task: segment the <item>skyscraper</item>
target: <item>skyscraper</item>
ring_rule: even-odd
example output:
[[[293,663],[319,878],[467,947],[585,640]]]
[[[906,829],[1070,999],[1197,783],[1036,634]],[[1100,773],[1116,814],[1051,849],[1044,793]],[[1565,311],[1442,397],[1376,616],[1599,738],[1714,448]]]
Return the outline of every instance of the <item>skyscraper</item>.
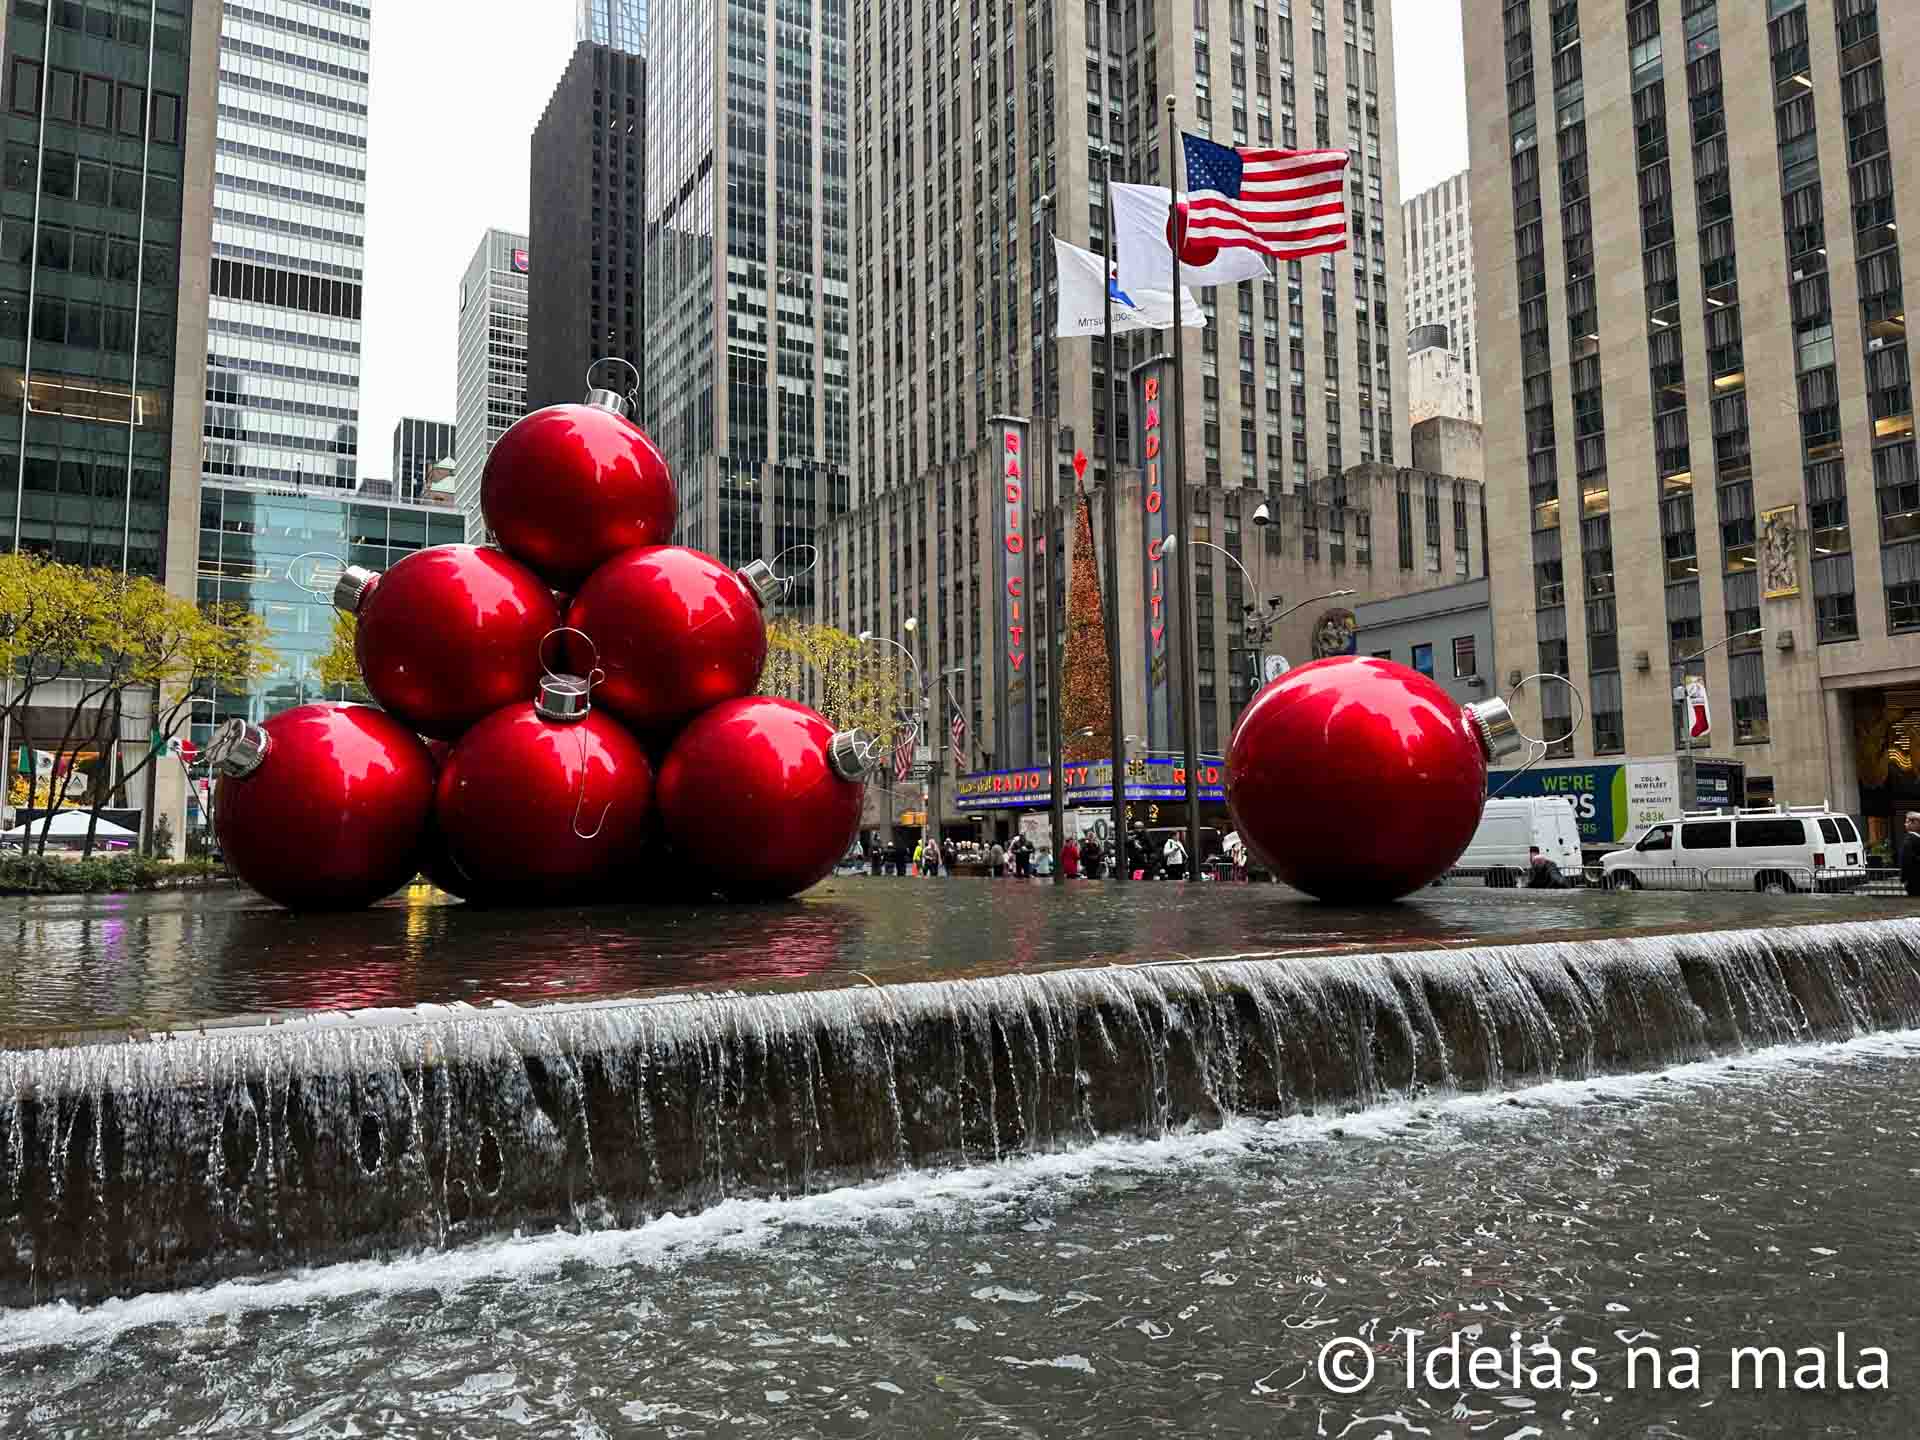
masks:
[[[647,36],[648,14],[647,0],[576,0],[575,41],[601,46],[609,46],[632,55],[643,54]]]
[[[394,498],[405,501],[420,502],[427,500],[428,476],[444,461],[456,456],[456,427],[452,423],[403,416],[395,425],[392,442],[391,481]]]
[[[1871,0],[1629,0],[1469,0],[1465,30],[1485,372],[1513,379],[1487,391],[1487,473],[1515,479],[1492,490],[1490,549],[1508,565],[1495,582],[1502,663],[1568,675],[1586,692],[1590,719],[1563,748],[1576,756],[1686,752],[1673,688],[1691,674],[1706,677],[1715,727],[1701,747],[1746,761],[1748,799],[1858,807],[1882,833],[1920,799],[1901,737],[1920,700],[1920,460],[1916,460],[1899,220],[1920,214],[1911,104],[1904,102],[1920,48],[1920,8]],[[1572,718],[1565,689],[1548,687],[1548,727],[1557,736]]]
[[[1005,716],[1014,733],[996,733],[1015,607],[995,557],[1006,548],[1004,485],[1009,438],[1022,446],[1026,504],[1038,502],[1049,463],[1064,497],[1079,483],[1071,457],[1085,451],[1087,488],[1107,494],[1108,370],[1101,340],[1051,341],[1056,316],[1041,200],[1052,196],[1055,234],[1098,253],[1108,223],[1102,180],[1111,146],[1113,179],[1165,185],[1184,129],[1233,145],[1348,149],[1349,252],[1273,266],[1273,277],[1203,294],[1209,327],[1185,335],[1184,435],[1174,447],[1172,408],[1154,404],[1155,444],[1186,458],[1195,518],[1214,517],[1235,536],[1261,502],[1287,523],[1266,533],[1261,548],[1285,546],[1289,573],[1338,573],[1374,552],[1358,498],[1380,491],[1371,474],[1346,485],[1350,469],[1409,463],[1404,321],[1389,16],[1385,0],[1143,7],[984,6],[969,15],[890,0],[854,9],[854,512],[825,556],[830,624],[897,637],[915,616],[928,670],[957,668],[977,744],[1000,762],[1045,749],[1023,716],[1043,716],[1047,647],[1029,626],[1021,631],[1028,697]],[[1116,343],[1114,429],[1122,554],[1123,642],[1124,692],[1138,697],[1170,661],[1146,620],[1140,553],[1140,387],[1130,377],[1167,343],[1153,334]],[[1201,748],[1217,748],[1249,693],[1236,616],[1242,582],[1231,566],[1194,565]],[[1027,604],[1062,606],[1032,559]],[[1066,525],[1056,520],[1049,549],[1068,573]],[[1029,512],[1029,558],[1046,532]],[[1153,377],[1156,399],[1171,396],[1171,373]],[[1440,500],[1431,501],[1437,566]],[[1055,417],[1050,444],[1037,422]]]
[[[0,20],[5,184],[0,186],[0,550],[19,549],[162,580],[178,595],[194,594],[205,366],[219,4],[160,0],[122,13],[101,6],[14,4]],[[59,752],[73,743],[65,721],[83,691],[71,679],[41,686],[37,704],[0,722],[6,741]],[[186,834],[186,790],[178,767],[166,767],[119,799],[167,820],[177,847]],[[146,752],[150,693],[130,693],[117,738],[123,757]],[[0,706],[12,699],[6,675],[0,678]]]
[[[845,502],[849,456],[848,56],[846,0],[804,0],[775,7],[743,0],[666,0],[651,10],[647,88],[647,386],[642,415],[674,466],[681,497],[680,539],[735,564],[816,543],[817,528]],[[813,576],[800,580],[795,603],[812,605]]]
[[[1409,411],[1412,423],[1439,416],[1480,422],[1480,378],[1475,369],[1477,331],[1469,174],[1464,171],[1407,200],[1401,208],[1403,250],[1406,255],[1406,313],[1410,352]]]
[[[365,221],[370,8],[349,0],[250,0],[224,7],[220,34],[204,473],[209,478],[265,484],[354,488],[358,475],[358,422]]]
[[[532,137],[530,249],[543,263],[528,275],[527,408],[582,399],[587,367],[603,357],[617,357],[643,368],[644,277],[639,245],[644,218],[645,64],[637,56],[604,46],[580,43],[561,78]],[[612,369],[595,375],[596,382],[624,391],[633,379]]]
[[[457,504],[467,519],[467,537],[477,543],[484,535],[479,502],[482,474],[487,456],[496,440],[525,412],[527,372],[527,290],[529,263],[527,236],[489,228],[473,255],[460,284],[458,366],[456,388]]]

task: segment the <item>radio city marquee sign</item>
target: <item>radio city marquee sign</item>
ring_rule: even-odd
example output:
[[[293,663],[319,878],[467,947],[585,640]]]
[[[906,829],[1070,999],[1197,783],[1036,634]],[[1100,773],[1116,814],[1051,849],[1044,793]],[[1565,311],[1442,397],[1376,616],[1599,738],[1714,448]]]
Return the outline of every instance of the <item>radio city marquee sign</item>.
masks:
[[[1028,605],[1031,585],[1029,531],[1030,501],[1025,485],[1031,470],[1026,421],[1002,415],[992,421],[1001,436],[994,466],[1001,491],[999,543],[995,545],[994,579],[998,640],[993,649],[996,734],[999,754],[1012,765],[1023,766],[1034,760],[1034,702]]]
[[[1006,807],[1032,808],[1049,803],[1051,782],[1049,767],[1040,766],[963,775],[956,785],[956,803],[961,809]],[[1185,800],[1185,764],[1170,757],[1128,763],[1124,799],[1129,800]],[[1062,768],[1063,788],[1068,805],[1112,800],[1112,761],[1066,764]],[[1224,801],[1224,765],[1216,758],[1201,761],[1199,792],[1202,800]]]

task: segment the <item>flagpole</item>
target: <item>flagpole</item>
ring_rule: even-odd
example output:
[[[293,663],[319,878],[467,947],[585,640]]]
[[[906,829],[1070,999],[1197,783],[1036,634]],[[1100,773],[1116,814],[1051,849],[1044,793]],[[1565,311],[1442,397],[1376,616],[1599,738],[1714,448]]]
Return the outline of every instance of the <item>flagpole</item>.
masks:
[[[1175,324],[1170,329],[1174,363],[1172,421],[1176,460],[1172,490],[1172,529],[1179,542],[1174,546],[1178,641],[1182,741],[1185,757],[1185,797],[1187,809],[1187,880],[1197,880],[1200,862],[1200,832],[1197,729],[1197,671],[1191,615],[1193,595],[1190,578],[1186,432],[1184,428],[1184,354],[1180,247],[1185,235],[1178,216],[1180,133],[1177,125],[1175,96],[1170,92],[1165,99],[1169,163],[1169,234],[1172,257],[1171,291],[1173,298]]]
[[[1120,640],[1118,506],[1120,487],[1117,440],[1118,409],[1112,315],[1114,217],[1111,175],[1113,147],[1103,144],[1104,241],[1103,248],[1104,335],[1106,378],[1106,423],[1104,437],[1106,478],[1103,525],[1107,562],[1106,624],[1110,676],[1109,693],[1112,796],[1108,861],[1115,880],[1124,883],[1129,873],[1125,858],[1125,730],[1122,711],[1123,690]],[[1181,317],[1178,291],[1175,296],[1176,325]]]
[[[1053,202],[1051,195],[1041,197],[1043,228],[1043,265],[1041,345],[1038,375],[1042,421],[1042,456],[1045,466],[1041,546],[1046,566],[1046,631],[1048,639],[1048,669],[1047,726],[1051,784],[1050,807],[1051,846],[1054,858],[1053,883],[1065,884],[1064,867],[1058,862],[1066,840],[1065,834],[1061,711],[1064,656],[1061,632],[1065,597],[1061,582],[1059,558],[1053,542],[1058,470],[1054,438],[1049,359],[1055,347],[1055,324],[1049,322],[1044,279],[1047,264],[1053,265],[1057,284],[1057,258],[1054,247]]]

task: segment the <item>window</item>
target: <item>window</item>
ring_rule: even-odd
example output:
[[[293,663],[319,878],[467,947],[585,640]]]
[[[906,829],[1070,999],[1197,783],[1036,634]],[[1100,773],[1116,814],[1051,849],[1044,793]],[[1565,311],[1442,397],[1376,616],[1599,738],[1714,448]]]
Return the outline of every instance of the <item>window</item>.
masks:
[[[1740,848],[1790,846],[1799,846],[1807,843],[1803,823],[1797,819],[1755,819],[1738,822],[1738,844]]]
[[[1732,821],[1703,821],[1686,823],[1681,828],[1682,849],[1690,850],[1725,849],[1732,848]]]
[[[1477,674],[1475,636],[1470,635],[1453,638],[1453,651],[1454,673],[1455,678],[1466,678]]]
[[[1433,661],[1433,646],[1429,644],[1417,644],[1412,647],[1412,668],[1421,674],[1430,678],[1434,676]]]
[[[1392,651],[1390,649],[1377,652],[1372,652],[1371,658],[1390,660],[1392,659]]]
[[[1672,849],[1673,829],[1672,825],[1658,825],[1649,830],[1636,847],[1639,852],[1668,851]]]
[[[1839,828],[1834,819],[1820,818],[1817,822],[1825,841],[1832,844],[1838,844],[1841,840]]]

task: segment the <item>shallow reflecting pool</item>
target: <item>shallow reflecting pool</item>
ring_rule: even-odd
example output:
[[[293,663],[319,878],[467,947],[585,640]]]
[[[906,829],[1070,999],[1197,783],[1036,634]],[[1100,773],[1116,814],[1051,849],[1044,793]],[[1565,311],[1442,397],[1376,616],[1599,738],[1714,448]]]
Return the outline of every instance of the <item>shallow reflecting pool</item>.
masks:
[[[470,909],[425,886],[358,914],[293,916],[244,890],[0,900],[0,1043],[50,1029],[156,1026],[246,1013],[500,999],[518,1003],[659,989],[826,985],[1176,957],[1444,944],[1655,928],[1728,928],[1911,913],[1905,900],[1807,896],[1428,890],[1405,902],[1369,908],[1327,907],[1278,886],[1004,882],[853,877],[829,881],[794,901],[772,906],[608,907],[530,911]]]

